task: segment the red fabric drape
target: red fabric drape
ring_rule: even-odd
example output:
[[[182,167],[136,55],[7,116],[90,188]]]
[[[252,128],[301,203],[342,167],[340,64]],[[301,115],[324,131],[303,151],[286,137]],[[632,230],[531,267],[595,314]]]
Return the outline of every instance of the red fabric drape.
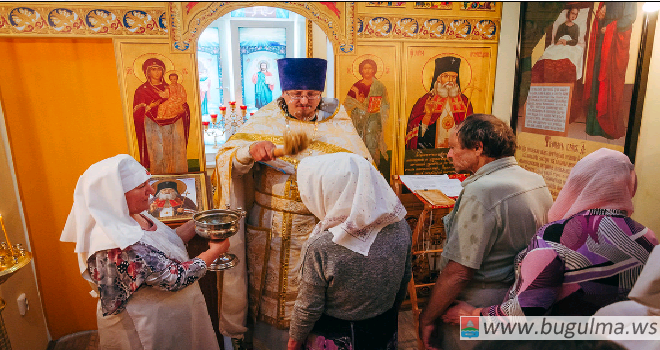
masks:
[[[594,58],[596,50],[596,45],[597,39],[599,32],[599,21],[597,17],[595,17],[590,32],[588,53],[587,70],[584,82],[583,97],[586,102],[590,97],[593,76],[594,66],[595,65]],[[601,10],[605,3],[601,2],[598,9],[596,13]]]
[[[598,122],[603,131],[612,138],[620,138],[626,134],[622,108],[622,99],[625,80],[625,74],[629,59],[631,29],[623,32],[618,31],[618,21],[613,21],[606,26],[601,47],[597,47],[597,39],[600,34],[599,27],[599,20],[595,18],[593,24],[589,41],[589,47],[587,69],[583,94],[584,100],[588,102],[591,97],[591,93],[594,74],[598,76],[598,93],[596,106]],[[595,58],[596,50],[601,50],[599,67],[595,67]],[[601,2],[598,11],[607,4]]]
[[[624,32],[618,32],[616,21],[611,23],[606,27],[606,31],[603,43],[599,76],[599,88],[598,101],[596,107],[598,120],[601,127],[608,135],[614,138],[619,138],[625,135],[626,131],[624,121],[622,107],[622,99],[625,81],[625,74],[629,59],[631,29]]]

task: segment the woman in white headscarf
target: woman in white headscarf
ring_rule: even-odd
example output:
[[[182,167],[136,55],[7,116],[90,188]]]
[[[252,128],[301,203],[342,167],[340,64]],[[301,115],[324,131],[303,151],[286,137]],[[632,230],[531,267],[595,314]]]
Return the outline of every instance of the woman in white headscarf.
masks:
[[[405,297],[407,284],[411,277],[411,231],[404,218],[406,211],[382,175],[366,160],[358,155],[346,153],[336,153],[327,155],[304,158],[297,168],[297,182],[301,198],[306,207],[320,220],[302,249],[301,281],[291,321],[289,336],[289,349],[302,349],[306,341],[306,349],[397,349],[398,308]]]
[[[211,248],[190,260],[184,244],[195,235],[194,225],[191,221],[173,230],[147,213],[150,197],[155,192],[148,182],[151,176],[147,170],[129,155],[117,155],[94,164],[79,178],[74,194],[74,203],[61,236],[61,241],[76,243],[81,275],[89,281],[98,294],[97,319],[101,349],[219,349],[204,298],[196,281],[206,273],[206,266],[229,248],[228,240],[221,242],[209,242]]]

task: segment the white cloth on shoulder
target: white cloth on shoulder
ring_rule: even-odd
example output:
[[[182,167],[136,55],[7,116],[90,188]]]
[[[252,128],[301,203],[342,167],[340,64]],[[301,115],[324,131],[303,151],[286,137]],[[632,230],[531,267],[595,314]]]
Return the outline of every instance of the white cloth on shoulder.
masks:
[[[129,214],[129,210],[124,194],[151,178],[151,174],[139,163],[129,155],[121,154],[98,162],[89,167],[80,177],[75,188],[73,205],[60,238],[61,242],[72,242],[77,243],[74,252],[78,253],[79,267],[82,275],[87,269],[87,260],[94,252],[116,248],[123,249],[141,239],[144,233],[140,226]]]
[[[628,296],[628,298],[651,309],[651,313],[655,315],[660,315],[660,272],[657,270],[660,265],[660,249],[657,245],[651,253],[643,269]]]
[[[140,242],[151,246],[159,250],[167,257],[180,262],[184,262],[190,260],[185,244],[176,232],[176,230],[171,228],[151,215],[146,212],[142,214],[156,226],[156,231],[144,230],[144,235],[140,238]]]
[[[660,316],[660,274],[657,270],[657,267],[660,262],[660,249],[657,245],[650,255],[643,269],[628,296],[629,300],[617,302],[606,306],[598,310],[594,316],[616,316],[633,317]],[[624,346],[627,349],[633,350],[642,349],[656,349],[660,348],[660,340],[622,340],[614,338],[615,336],[611,335],[613,341]]]
[[[302,202],[320,221],[313,230],[308,241],[328,229],[333,235],[333,242],[363,255],[367,256],[371,245],[374,241],[378,232],[386,226],[399,221],[405,217],[406,211],[398,198],[382,175],[365,159],[352,153],[335,153],[302,159],[297,168],[297,182]]]

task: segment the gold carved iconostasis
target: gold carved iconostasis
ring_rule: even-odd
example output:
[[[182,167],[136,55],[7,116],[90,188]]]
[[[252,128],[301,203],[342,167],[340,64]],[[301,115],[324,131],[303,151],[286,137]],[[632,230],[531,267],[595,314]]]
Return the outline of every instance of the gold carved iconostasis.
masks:
[[[335,96],[344,104],[382,173],[388,178],[390,174],[420,174],[434,172],[439,165],[445,173],[453,170],[446,159],[448,129],[471,113],[489,113],[491,109],[502,5],[494,2],[333,2],[315,3],[301,2],[273,3],[229,2],[220,3],[172,2],[130,6],[115,4],[104,6],[85,5],[64,7],[35,3],[28,6],[6,6],[0,24],[0,35],[113,37],[130,153],[155,174],[182,173],[206,170],[201,119],[196,44],[203,30],[216,19],[233,10],[257,5],[279,7],[301,14],[319,26],[332,44],[336,58]],[[457,70],[458,94],[448,98],[437,96],[434,81],[440,70]],[[362,76],[360,63],[370,59],[369,68],[374,71],[373,79]],[[154,139],[169,147],[150,149]],[[161,71],[156,79],[146,73],[152,69]],[[153,124],[173,129],[160,133]],[[163,96],[169,96],[171,90],[177,92],[162,105]],[[171,138],[167,133],[185,136]],[[170,90],[173,78],[178,80]],[[454,115],[453,123],[447,115]]]
[[[56,339],[66,334],[88,329],[95,321],[93,301],[88,295],[89,288],[80,277],[71,246],[58,242],[70,205],[77,177],[93,162],[118,153],[129,153],[138,160],[156,164],[159,154],[177,153],[176,166],[165,162],[164,168],[151,171],[155,174],[191,174],[207,171],[201,113],[197,41],[209,23],[234,10],[254,6],[269,6],[293,11],[317,25],[325,34],[333,49],[335,78],[333,95],[344,104],[384,175],[411,173],[423,174],[439,167],[451,172],[446,160],[446,131],[454,118],[460,118],[470,110],[476,113],[491,112],[497,48],[500,32],[501,2],[237,2],[61,3],[35,2],[31,3],[0,3],[0,43],[5,49],[12,64],[19,68],[25,58],[40,57],[40,51],[66,58],[67,65],[54,60],[47,68],[48,56],[21,72],[3,65],[7,82],[39,71],[41,81],[52,81],[60,86],[40,91],[39,79],[30,83],[31,89],[53,100],[3,101],[10,145],[15,158],[16,170],[35,260],[36,273],[50,334]],[[415,127],[429,137],[434,132],[431,148],[407,147],[406,137]],[[436,80],[456,83],[447,99],[434,89]],[[148,140],[160,140],[170,136],[169,142],[159,142],[173,149],[150,149]],[[54,188],[51,200],[40,195],[49,184]],[[324,43],[314,41],[314,51],[309,40],[308,56]],[[24,85],[15,85],[17,91],[30,96]],[[40,119],[39,115],[59,116],[63,120]],[[34,191],[28,184],[36,181],[44,185]],[[33,144],[22,142],[26,134],[32,135]],[[41,161],[48,165],[42,169],[33,163]],[[160,131],[163,124],[171,128],[167,133]],[[142,123],[146,118],[154,122],[149,126]],[[28,109],[32,118],[24,117]],[[65,65],[69,71],[58,71]],[[32,154],[37,149],[45,154]]]
[[[357,7],[357,44],[354,55],[337,55],[336,95],[344,105],[382,173],[388,178],[392,174],[432,174],[453,172],[453,168],[446,158],[448,130],[471,113],[491,113],[502,4],[491,2],[358,2]],[[449,79],[455,84],[447,96],[437,91],[435,81],[440,82],[442,74],[453,75]]]
[[[275,6],[299,13],[315,23],[325,32],[335,49],[335,53],[350,52],[354,46],[355,36],[352,30],[354,6],[344,3],[267,3],[263,2],[203,3],[167,3],[169,39],[158,40],[126,39],[115,39],[118,69],[121,82],[130,153],[153,173],[160,174],[182,173],[205,170],[206,162],[202,129],[197,41],[205,28],[215,20],[234,10],[254,6]],[[312,39],[307,39],[307,53],[311,52]],[[172,96],[173,86],[179,86],[178,96]],[[158,140],[158,147],[150,147],[150,139]],[[171,82],[173,72],[179,84]],[[167,100],[159,105],[166,94]],[[184,135],[184,137],[173,137],[169,135]],[[149,76],[152,70],[157,77]],[[173,130],[162,131],[165,127]],[[185,153],[180,150],[187,146]]]

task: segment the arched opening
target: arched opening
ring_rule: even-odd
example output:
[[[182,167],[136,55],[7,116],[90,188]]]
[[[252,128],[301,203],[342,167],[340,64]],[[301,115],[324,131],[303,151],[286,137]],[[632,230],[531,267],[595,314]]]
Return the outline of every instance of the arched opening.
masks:
[[[198,65],[202,121],[207,125],[204,139],[208,163],[213,161],[214,149],[223,143],[235,131],[228,122],[232,109],[230,103],[235,102],[236,115],[231,118],[241,119],[241,105],[245,110],[244,121],[260,108],[278,98],[281,94],[276,59],[288,57],[314,57],[328,59],[328,67],[325,96],[334,96],[334,60],[333,47],[324,31],[309,19],[293,11],[277,7],[252,6],[234,9],[210,22],[199,34],[196,54]]]

